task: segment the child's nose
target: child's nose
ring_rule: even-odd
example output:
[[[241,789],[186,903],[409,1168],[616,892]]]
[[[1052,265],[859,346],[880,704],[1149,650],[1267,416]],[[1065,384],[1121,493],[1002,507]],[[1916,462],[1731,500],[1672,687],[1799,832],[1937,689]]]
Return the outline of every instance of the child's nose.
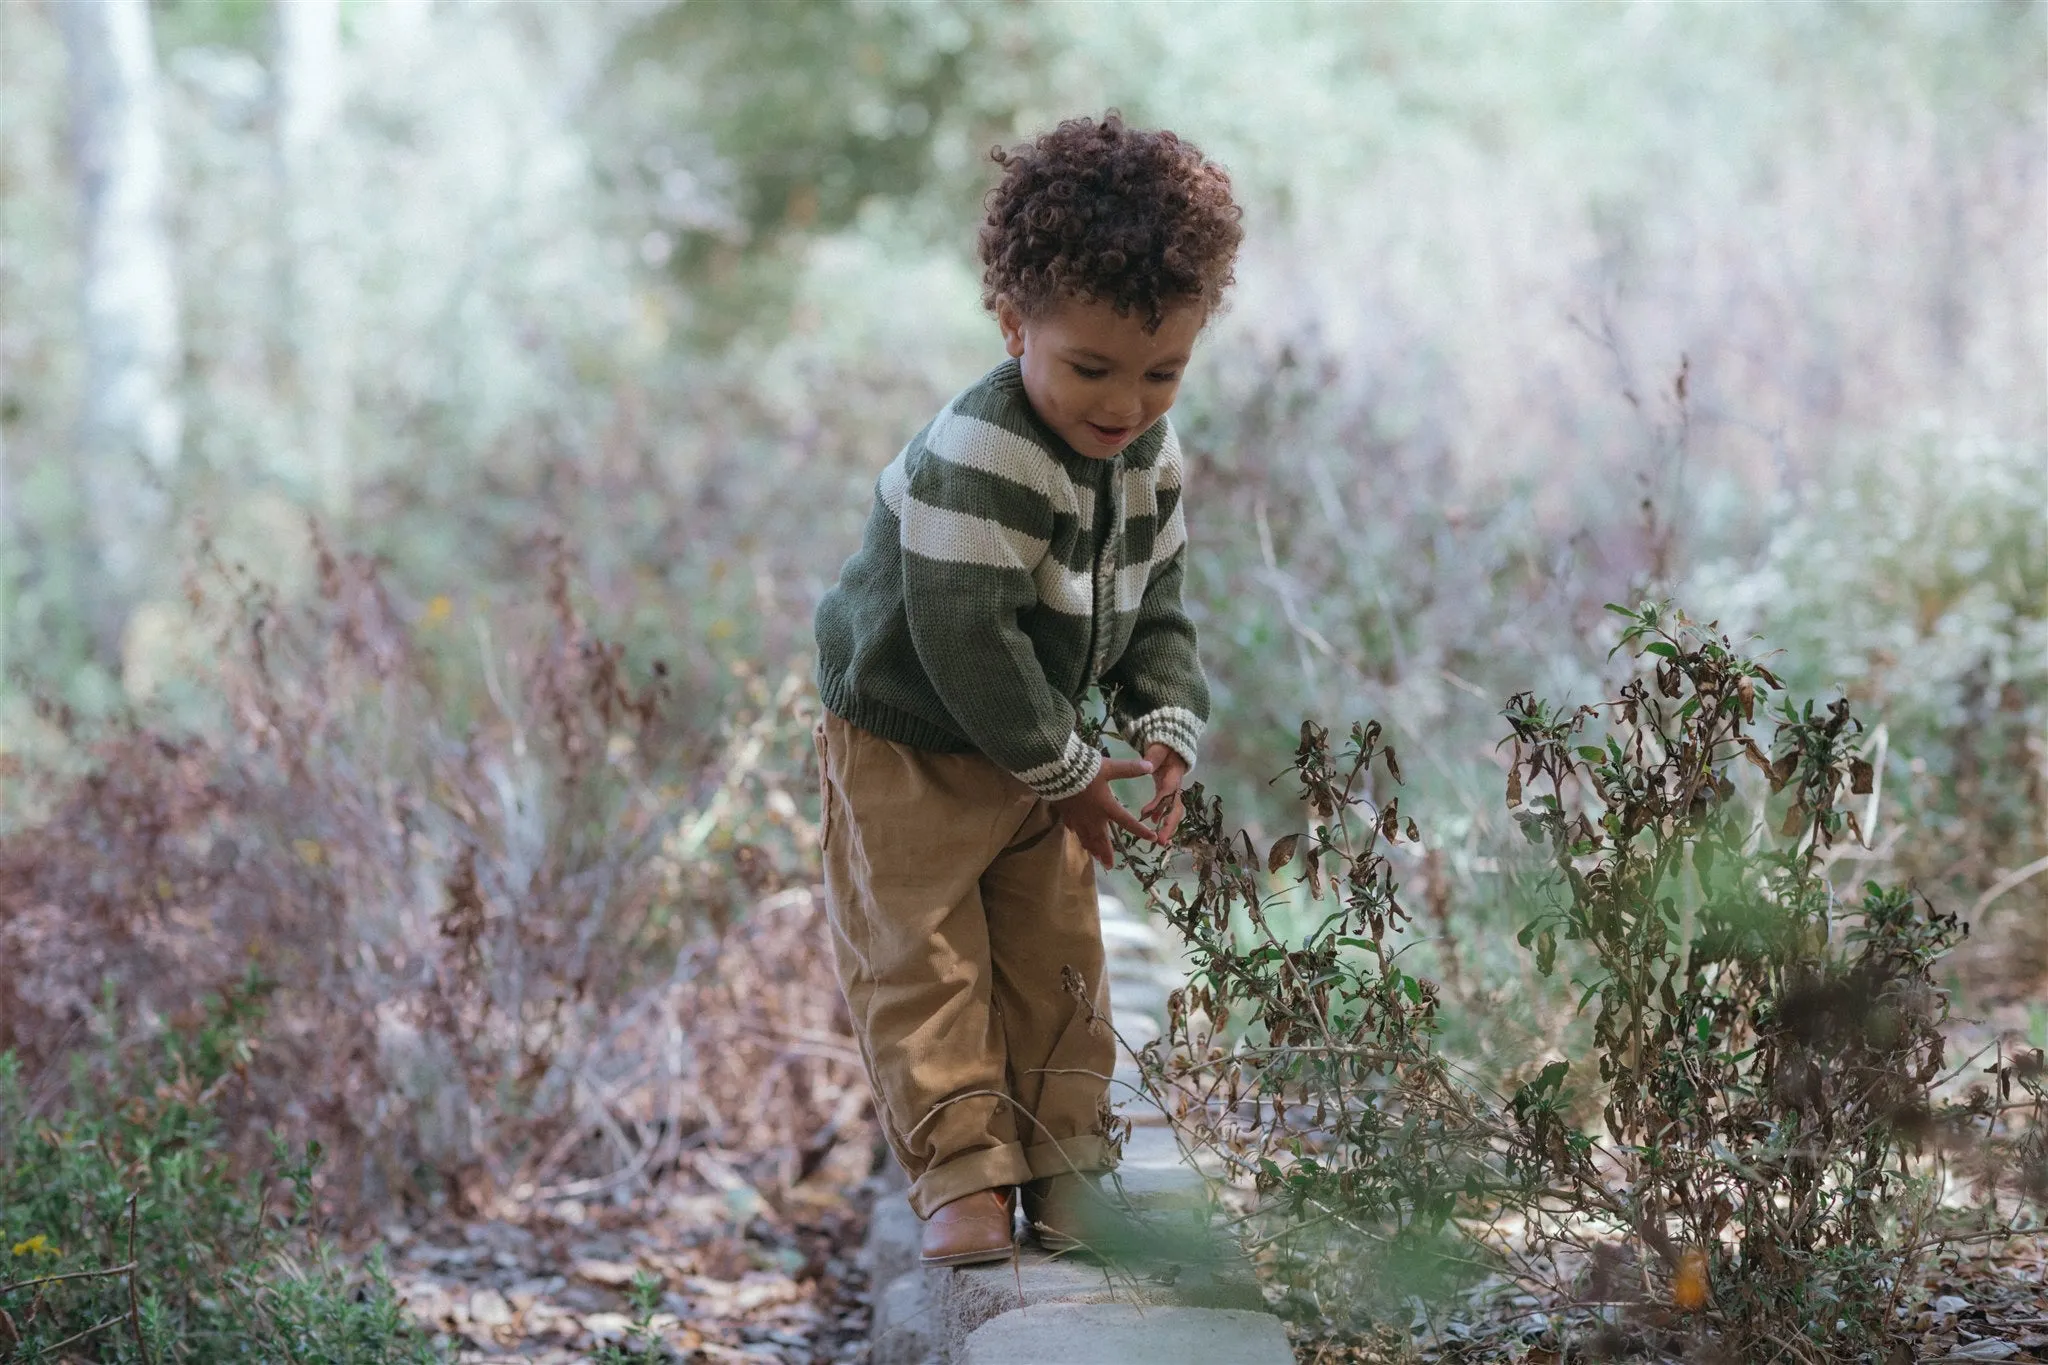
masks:
[[[1143,401],[1137,394],[1119,395],[1107,408],[1105,425],[1119,426],[1134,424],[1143,411]]]

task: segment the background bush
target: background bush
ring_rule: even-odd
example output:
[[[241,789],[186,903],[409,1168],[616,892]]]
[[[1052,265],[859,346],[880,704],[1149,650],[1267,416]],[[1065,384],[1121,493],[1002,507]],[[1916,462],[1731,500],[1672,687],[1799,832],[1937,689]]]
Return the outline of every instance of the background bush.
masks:
[[[242,989],[208,1001],[206,1016],[137,1055],[113,1056],[93,1075],[84,1067],[67,1103],[51,1104],[49,1089],[31,1084],[15,1054],[0,1052],[0,1253],[0,1347],[9,1361],[37,1362],[81,1358],[135,1365],[158,1361],[264,1361],[286,1358],[323,1365],[431,1362],[442,1358],[404,1319],[376,1263],[353,1275],[337,1265],[317,1231],[309,1185],[319,1148],[291,1150],[280,1140],[272,1159],[252,1173],[235,1167],[218,1119],[224,1095],[243,1083],[262,1012],[260,981],[252,978]]]

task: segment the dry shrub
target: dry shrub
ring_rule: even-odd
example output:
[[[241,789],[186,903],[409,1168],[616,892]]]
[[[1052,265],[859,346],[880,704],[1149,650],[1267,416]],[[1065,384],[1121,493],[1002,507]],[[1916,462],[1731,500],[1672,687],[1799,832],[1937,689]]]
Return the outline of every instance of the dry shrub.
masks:
[[[1950,1094],[1949,996],[1936,979],[1963,927],[1912,890],[1869,882],[1852,894],[1826,879],[1826,851],[1864,835],[1855,807],[1875,782],[1867,738],[1846,701],[1795,707],[1773,671],[1665,603],[1615,610],[1636,676],[1600,705],[1555,706],[1522,692],[1505,707],[1509,814],[1538,853],[1517,874],[1531,916],[1517,939],[1539,975],[1566,974],[1589,1024],[1494,1078],[1442,1045],[1444,1015],[1461,1004],[1402,963],[1420,933],[1389,853],[1422,837],[1403,805],[1400,762],[1377,722],[1353,727],[1347,744],[1304,722],[1292,763],[1308,825],[1260,850],[1196,784],[1174,850],[1126,850],[1148,900],[1186,940],[1191,980],[1169,997],[1166,1034],[1139,1052],[1140,1069],[1188,1145],[1211,1156],[1234,1183],[1245,1247],[1314,1331],[1346,1333],[1450,1297],[1475,1275],[1498,1270],[1561,1305],[1625,1308],[1664,1354],[1821,1362],[1889,1357],[1916,1271],[1945,1240],[2034,1227],[2048,1186],[2048,1102],[2040,1050],[2001,1044],[1990,1087]],[[1957,1174],[1974,1185],[1967,1208],[1943,1203]]]
[[[807,790],[808,702],[800,680],[742,676],[742,707],[721,737],[691,733],[659,661],[638,671],[580,615],[563,546],[547,547],[538,601],[466,618],[446,599],[407,604],[364,557],[335,553],[318,535],[319,592],[293,605],[219,561],[208,561],[190,591],[197,616],[216,631],[221,724],[176,737],[137,719],[93,740],[61,713],[85,760],[71,771],[30,773],[43,819],[0,835],[0,1044],[43,1075],[89,1035],[114,1043],[187,1019],[252,972],[269,992],[269,1017],[229,1129],[319,1138],[330,1154],[322,1194],[332,1208],[364,1207],[394,1195],[474,1206],[495,1193],[651,1171],[688,1143],[825,1142],[854,1128],[846,1087],[859,1068],[828,1009],[837,992],[786,900],[756,921],[742,909],[787,882],[807,883],[816,837],[791,790]],[[785,1165],[792,1177],[824,1156],[805,1147]]]
[[[38,823],[0,838],[0,1032],[0,1047],[44,1063],[93,1038],[108,1025],[100,1007],[109,996],[145,1024],[180,1017],[239,977],[244,952],[261,944],[304,945],[282,926],[292,905],[305,903],[316,891],[305,867],[288,858],[242,855],[230,831],[257,800],[241,773],[219,763],[217,750],[199,741],[167,738],[129,721],[84,747],[82,775],[19,774],[25,782],[51,779]],[[53,708],[47,718],[68,728],[74,719]]]
[[[622,1190],[644,1190],[669,1171],[685,1166],[744,1205],[756,1191],[778,1200],[833,1160],[853,1179],[866,1174],[872,1162],[867,1083],[830,966],[822,897],[811,887],[795,887],[768,896],[735,926],[679,955],[668,978],[636,993],[614,1016],[607,1038],[590,1052],[578,1081],[575,1105],[584,1122],[565,1129],[516,1193],[525,1197],[584,1198]],[[589,1174],[564,1179],[570,1168]]]

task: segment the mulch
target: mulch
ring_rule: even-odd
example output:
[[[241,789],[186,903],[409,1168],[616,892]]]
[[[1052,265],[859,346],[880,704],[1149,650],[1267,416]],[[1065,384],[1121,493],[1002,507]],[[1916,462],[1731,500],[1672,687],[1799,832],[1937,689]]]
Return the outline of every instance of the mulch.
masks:
[[[1613,1360],[1737,1365],[1720,1345],[1713,1310],[1695,1316],[1649,1300],[1560,1307],[1524,1286],[1497,1275],[1471,1286],[1453,1304],[1417,1305],[1408,1323],[1345,1326],[1300,1315],[1289,1326],[1303,1365],[1390,1365],[1394,1362],[1510,1362],[1514,1365],[1546,1365]],[[1903,1291],[1891,1354],[1876,1365],[1937,1361],[2048,1362],[2048,1232],[2034,1232],[2007,1240],[1959,1243],[1930,1258],[1917,1282]]]
[[[636,1351],[657,1340],[670,1361],[724,1365],[818,1365],[863,1359],[869,1325],[868,1278],[855,1259],[868,1223],[858,1198],[833,1189],[800,1187],[778,1209],[728,1192],[656,1193],[626,1203],[587,1207],[572,1201],[498,1211],[488,1220],[440,1219],[423,1227],[388,1226],[382,1235],[388,1273],[408,1317],[451,1347],[458,1362],[545,1362],[556,1365],[585,1361],[607,1344]],[[629,1295],[637,1274],[659,1284],[659,1306],[649,1321],[640,1320]]]

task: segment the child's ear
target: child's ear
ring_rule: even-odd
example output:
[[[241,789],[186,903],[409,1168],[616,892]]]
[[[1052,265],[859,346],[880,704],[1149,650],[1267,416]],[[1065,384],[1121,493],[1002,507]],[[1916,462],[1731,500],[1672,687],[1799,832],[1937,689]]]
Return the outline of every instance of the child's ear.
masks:
[[[998,299],[996,312],[998,324],[1004,339],[1007,352],[1012,358],[1021,358],[1024,352],[1024,318],[1021,312],[1006,295]]]

